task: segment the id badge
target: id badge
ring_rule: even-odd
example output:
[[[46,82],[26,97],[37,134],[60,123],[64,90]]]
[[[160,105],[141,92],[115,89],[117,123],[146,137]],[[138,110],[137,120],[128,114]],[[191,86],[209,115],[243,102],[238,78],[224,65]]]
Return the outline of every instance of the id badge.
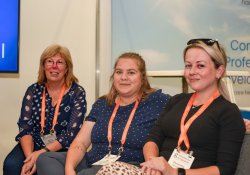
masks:
[[[110,163],[113,163],[114,162],[120,158],[120,156],[118,155],[107,154],[105,157],[98,161],[92,164],[93,165],[106,165]]]
[[[56,139],[56,132],[53,132],[53,133],[42,136],[41,137],[42,140],[46,146],[55,141]]]
[[[192,155],[188,154],[181,150],[177,150],[177,147],[173,152],[168,162],[173,168],[177,168],[190,169],[191,166],[194,160],[194,157]]]

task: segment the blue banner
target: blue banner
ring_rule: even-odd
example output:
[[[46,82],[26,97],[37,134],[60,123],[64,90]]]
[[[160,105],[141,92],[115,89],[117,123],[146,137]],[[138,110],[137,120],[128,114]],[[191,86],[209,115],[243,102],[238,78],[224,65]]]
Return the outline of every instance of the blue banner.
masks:
[[[19,0],[0,0],[0,72],[9,73],[17,73],[19,68],[19,60],[18,56],[19,52]]]

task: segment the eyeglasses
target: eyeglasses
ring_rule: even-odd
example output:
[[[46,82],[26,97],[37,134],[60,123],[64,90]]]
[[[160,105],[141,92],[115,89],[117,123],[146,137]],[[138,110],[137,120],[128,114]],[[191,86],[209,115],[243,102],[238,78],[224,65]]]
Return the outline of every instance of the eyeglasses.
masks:
[[[192,39],[187,42],[187,45],[193,44],[197,43],[202,42],[207,45],[210,46],[211,46],[215,43],[216,43],[219,50],[220,50],[220,48],[219,43],[217,39],[213,40],[215,39],[203,38],[200,38],[196,39]]]
[[[62,67],[66,65],[66,64],[63,60],[59,60],[55,61],[51,59],[47,59],[46,61],[45,59],[45,65],[50,67],[54,65],[55,63],[57,67]]]

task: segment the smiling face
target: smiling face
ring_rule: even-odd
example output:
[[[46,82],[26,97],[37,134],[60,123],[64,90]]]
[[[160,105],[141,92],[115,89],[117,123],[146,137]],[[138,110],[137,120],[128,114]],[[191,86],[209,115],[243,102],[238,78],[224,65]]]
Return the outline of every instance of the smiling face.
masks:
[[[64,58],[62,58],[60,54],[56,54],[55,56],[48,58],[44,61],[44,67],[45,75],[47,79],[47,83],[60,83],[65,81],[65,75],[67,71],[67,67]]]
[[[138,94],[142,85],[142,80],[140,70],[139,72],[138,66],[135,60],[134,59],[126,58],[120,58],[115,68],[114,75],[113,84],[118,93],[120,97],[133,98],[137,96],[138,96]]]
[[[222,66],[221,66],[217,69],[216,70],[215,65],[210,56],[203,49],[199,48],[192,48],[188,49],[185,55],[185,66],[184,75],[186,79],[187,82],[192,89],[197,92],[214,92],[218,87],[217,82],[219,78],[223,75],[224,71],[224,67]]]

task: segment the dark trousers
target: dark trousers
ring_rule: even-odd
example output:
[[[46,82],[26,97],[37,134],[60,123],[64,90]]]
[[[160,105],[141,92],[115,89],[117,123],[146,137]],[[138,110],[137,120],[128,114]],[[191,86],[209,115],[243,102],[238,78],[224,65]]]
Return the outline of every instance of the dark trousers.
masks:
[[[24,159],[25,161],[25,156],[23,152],[20,144],[17,144],[13,149],[7,156],[4,161],[3,166],[3,175],[20,175],[23,164]]]
[[[61,175],[65,174],[65,170],[64,172],[66,157],[66,152],[45,152],[47,153],[42,153],[38,158],[36,163],[37,167],[37,173],[40,175]],[[102,166],[97,166],[99,165],[93,166],[88,166],[85,158],[83,158],[81,162],[79,164],[76,169],[77,175],[95,175]]]
[[[4,161],[3,166],[3,175],[20,175],[22,169],[24,159],[25,161],[25,156],[24,154],[21,146],[19,142],[7,156]]]

